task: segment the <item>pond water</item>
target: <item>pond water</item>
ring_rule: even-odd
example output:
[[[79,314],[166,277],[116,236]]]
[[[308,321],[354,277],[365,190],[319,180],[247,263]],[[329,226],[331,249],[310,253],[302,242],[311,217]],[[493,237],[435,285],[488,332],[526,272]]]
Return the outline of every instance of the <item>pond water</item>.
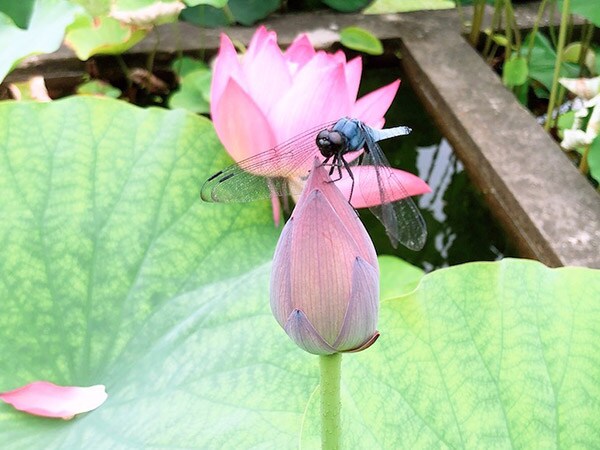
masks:
[[[427,224],[428,236],[424,249],[416,253],[403,247],[394,250],[387,238],[384,228],[368,210],[360,210],[360,216],[374,241],[378,254],[390,254],[395,255],[427,271],[471,261],[497,260],[507,256],[517,256],[516,251],[511,248],[503,232],[493,219],[489,210],[478,191],[473,187],[449,143],[444,139],[410,87],[408,80],[403,80],[393,105],[386,115],[386,126],[406,125],[414,129],[410,135],[380,143],[392,166],[406,170],[426,180],[433,192],[419,197],[417,204]],[[405,79],[398,68],[366,69],[361,86],[361,96],[398,78]]]

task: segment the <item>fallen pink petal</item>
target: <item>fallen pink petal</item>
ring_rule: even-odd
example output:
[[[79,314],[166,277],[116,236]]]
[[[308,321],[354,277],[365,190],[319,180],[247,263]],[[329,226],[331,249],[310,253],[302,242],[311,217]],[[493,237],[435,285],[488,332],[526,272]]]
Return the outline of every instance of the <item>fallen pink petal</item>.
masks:
[[[45,381],[37,381],[11,391],[0,393],[0,399],[11,405],[18,410],[34,415],[55,418],[70,419],[77,414],[92,411],[104,403],[107,397],[104,385],[96,385],[88,387],[66,386],[61,386]]]

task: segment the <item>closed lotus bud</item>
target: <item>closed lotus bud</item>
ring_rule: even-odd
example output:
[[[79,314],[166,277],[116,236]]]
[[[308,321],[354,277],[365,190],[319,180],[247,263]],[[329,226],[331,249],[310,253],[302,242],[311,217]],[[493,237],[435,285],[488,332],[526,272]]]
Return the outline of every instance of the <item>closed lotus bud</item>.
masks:
[[[379,290],[379,268],[373,243],[354,210],[329,177],[326,169],[316,162],[292,216],[283,229],[275,252],[271,277],[271,307],[275,318],[297,345],[308,352],[320,355],[363,350],[373,344],[379,335],[376,329],[378,316]]]

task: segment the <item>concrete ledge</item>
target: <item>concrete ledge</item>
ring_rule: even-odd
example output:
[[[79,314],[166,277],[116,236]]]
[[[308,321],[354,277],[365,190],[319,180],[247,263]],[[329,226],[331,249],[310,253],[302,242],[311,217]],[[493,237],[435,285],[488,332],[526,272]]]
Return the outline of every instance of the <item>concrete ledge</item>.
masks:
[[[578,172],[551,137],[536,123],[535,119],[504,87],[498,77],[460,35],[449,30],[441,29],[424,32],[417,38],[409,34],[402,34],[404,66],[415,89],[445,136],[451,143],[473,181],[483,193],[494,214],[514,241],[523,256],[537,259],[550,266],[574,265],[600,268],[600,196]]]
[[[278,32],[280,44],[287,45],[299,32],[309,32],[314,45],[326,48],[338,40],[338,31],[345,26],[356,25],[366,28],[386,42],[388,48],[400,48],[403,54],[403,65],[411,83],[464,164],[472,180],[484,194],[494,213],[523,256],[537,259],[550,266],[573,265],[600,268],[600,197],[571,164],[555,142],[537,124],[534,118],[502,85],[498,77],[460,35],[461,24],[455,10],[377,16],[327,14],[304,14],[271,18],[265,24]],[[206,56],[213,54],[218,46],[220,30],[199,29],[183,23],[178,28],[172,25],[161,27],[159,48],[156,61],[165,64],[179,51],[198,54],[201,48]],[[30,66],[18,69],[9,76],[8,81],[22,79],[41,70],[51,78],[70,80],[82,75],[85,64],[75,58],[70,50],[62,48],[59,52],[32,60]],[[130,61],[140,60],[156,46],[152,39],[145,39],[127,54]],[[233,26],[225,31],[233,38],[247,43],[255,30]]]

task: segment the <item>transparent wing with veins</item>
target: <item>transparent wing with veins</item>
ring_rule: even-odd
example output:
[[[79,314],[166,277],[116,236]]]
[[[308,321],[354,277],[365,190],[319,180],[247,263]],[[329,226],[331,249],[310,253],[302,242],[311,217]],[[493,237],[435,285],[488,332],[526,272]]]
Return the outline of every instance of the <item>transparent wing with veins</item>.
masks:
[[[419,250],[423,248],[427,235],[425,222],[417,207],[400,181],[390,169],[390,165],[370,130],[365,126],[366,140],[366,150],[363,156],[362,164],[375,167],[378,189],[379,198],[369,203],[378,203],[368,208],[384,226],[387,234],[396,249],[398,242],[413,250]],[[390,197],[390,192],[401,192],[404,198],[394,201]]]
[[[201,189],[201,197],[204,201],[213,202],[248,202],[261,199],[267,199],[275,195],[284,197],[293,194],[299,194],[302,188],[300,184],[288,182],[291,177],[306,177],[311,167],[315,156],[320,156],[315,139],[319,131],[330,128],[335,122],[330,122],[306,131],[284,143],[228,167],[211,176],[203,185]]]

